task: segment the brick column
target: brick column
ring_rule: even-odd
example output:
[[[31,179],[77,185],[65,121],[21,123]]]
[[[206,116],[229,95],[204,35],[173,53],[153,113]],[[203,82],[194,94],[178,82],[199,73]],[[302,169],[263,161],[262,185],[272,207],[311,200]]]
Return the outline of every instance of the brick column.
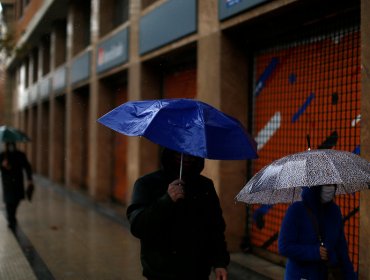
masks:
[[[361,27],[360,25],[361,32],[361,64],[362,68],[361,77],[362,80],[361,101],[361,156],[370,161],[370,95],[369,97],[370,89],[370,13],[370,2],[366,0],[361,0]],[[369,214],[370,208],[370,195],[369,191],[363,191],[360,195],[360,223],[359,241],[360,245],[359,250],[359,279],[368,279],[370,274],[370,268],[369,264],[370,260],[370,251],[368,247],[370,243],[370,218]]]
[[[240,50],[238,45],[231,40],[219,30],[218,14],[216,1],[199,0],[199,25],[198,58],[198,99],[202,100],[209,103],[224,112],[238,119],[246,125],[248,105],[247,98],[247,62],[245,57],[244,50]],[[234,204],[234,198],[239,191],[244,186],[247,173],[247,165],[246,161],[223,161],[207,160],[206,165],[205,174],[213,180],[220,199],[224,217],[227,225],[226,232],[228,247],[230,251],[238,251],[244,234],[246,217],[245,204]]]
[[[64,160],[65,156],[65,120],[65,112],[66,108],[64,99],[62,100],[58,100],[52,95],[51,101],[50,134],[50,144],[49,167],[49,176],[52,181],[59,182],[64,182],[65,170]]]
[[[40,132],[40,140],[38,154],[40,154],[40,162],[41,160],[39,167],[40,168],[39,173],[40,173],[44,176],[48,176],[49,174],[49,163],[48,165],[50,150],[49,151],[50,143],[50,126],[49,128],[50,122],[50,102],[45,100],[41,102],[40,103],[40,127],[41,125]]]
[[[151,69],[149,65],[144,65],[140,62],[139,47],[139,18],[141,10],[140,1],[130,1],[130,17],[129,60],[128,91],[128,100],[136,100],[152,98],[159,98],[160,94],[159,78],[155,75],[155,71]],[[132,187],[135,181],[138,177],[155,170],[158,166],[158,146],[144,138],[130,137],[128,138],[127,157],[127,162],[129,162],[127,173],[129,190],[127,195],[129,202],[131,197]]]
[[[65,112],[66,108],[65,103],[65,97],[63,97],[59,100],[56,100],[56,96],[52,88],[52,92],[50,100],[50,142],[49,165],[49,176],[51,180],[58,182],[64,182],[65,170],[64,157],[65,159],[65,121],[66,123]],[[66,21],[57,21],[54,26],[51,35],[51,44],[50,48],[51,52],[51,63],[50,67],[51,71],[54,71],[66,62]]]
[[[51,84],[50,95],[50,109],[49,132],[49,144],[48,167],[49,165],[48,173],[48,177],[52,180],[57,181],[55,177],[57,166],[54,164],[55,160],[55,156],[57,152],[58,148],[56,144],[55,134],[58,129],[55,123],[55,99],[53,90],[53,86]],[[55,70],[55,57],[57,52],[56,47],[57,41],[56,43],[57,32],[55,26],[51,32],[50,39],[50,71],[52,74]],[[52,82],[52,77],[51,82]]]
[[[31,142],[26,145],[26,155],[29,161],[31,162],[32,154],[32,141],[35,139],[32,139],[32,115],[31,110],[29,104],[29,99],[30,91],[32,84],[33,70],[32,72],[33,66],[32,55],[29,55],[28,62],[28,75],[26,76],[28,88],[27,89],[27,101],[26,106],[24,110],[27,111],[26,123],[27,121],[25,133],[30,137],[31,137]]]
[[[36,139],[34,139],[36,142],[34,146],[36,151],[35,158],[36,156],[36,163],[35,170],[37,173],[41,173],[42,167],[42,155],[41,151],[42,147],[42,109],[39,97],[37,97],[36,103],[32,106],[36,106],[36,121],[34,129],[36,130]],[[41,79],[42,75],[43,56],[42,52],[43,52],[42,46],[40,43],[37,50],[38,52],[37,74],[37,80],[35,80],[39,83]],[[38,84],[38,87],[40,87],[40,84]]]
[[[73,144],[73,131],[72,127],[74,126],[73,122],[72,113],[72,93],[70,81],[71,81],[70,72],[71,60],[73,56],[73,29],[72,27],[74,23],[74,18],[73,9],[71,5],[69,5],[67,15],[67,27],[66,40],[67,42],[66,57],[68,69],[69,69],[67,77],[66,98],[66,143],[66,156],[65,177],[66,187],[69,188],[72,186],[73,168],[73,148],[72,150]]]
[[[88,123],[89,127],[89,151],[94,151],[89,154],[89,194],[96,200],[104,200],[109,199],[111,187],[111,174],[112,170],[111,165],[112,131],[104,127],[96,121],[102,114],[110,109],[111,98],[109,93],[103,87],[99,87],[99,83],[96,71],[97,44],[99,37],[99,14],[100,6],[104,6],[101,0],[92,0],[91,18],[92,18],[91,22],[94,22],[91,27],[91,40],[92,50],[91,54],[90,95],[89,110],[90,114]]]

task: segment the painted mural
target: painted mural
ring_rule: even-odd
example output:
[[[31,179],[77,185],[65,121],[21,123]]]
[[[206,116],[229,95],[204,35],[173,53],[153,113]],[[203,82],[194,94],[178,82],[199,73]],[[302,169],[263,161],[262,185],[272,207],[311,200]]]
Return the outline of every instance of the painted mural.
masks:
[[[282,46],[278,46],[258,52],[255,56],[254,118],[254,136],[258,143],[259,160],[254,161],[253,174],[272,161],[289,154],[303,151],[307,149],[306,135],[310,134],[312,148],[324,148],[351,151],[356,154],[360,154],[360,123],[361,119],[360,104],[360,36],[358,27],[351,27],[302,40],[294,41]],[[251,239],[252,245],[264,248],[277,254],[277,240],[281,222],[287,208],[285,204],[277,205],[253,205],[251,228]],[[358,270],[359,224],[359,194],[336,196],[336,201],[340,206],[344,217],[345,231],[349,246],[349,253],[356,270]]]

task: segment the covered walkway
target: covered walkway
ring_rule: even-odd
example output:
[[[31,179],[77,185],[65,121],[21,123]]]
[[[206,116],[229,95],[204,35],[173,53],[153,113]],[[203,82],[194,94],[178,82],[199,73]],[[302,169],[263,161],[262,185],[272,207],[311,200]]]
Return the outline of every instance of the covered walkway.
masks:
[[[77,192],[67,191],[61,186],[54,184],[42,177],[35,176],[36,188],[33,202],[23,201],[20,205],[17,216],[19,225],[14,235],[6,226],[3,203],[1,204],[0,227],[0,279],[25,279],[29,280],[36,279],[48,280],[53,279],[112,279],[137,280],[144,279],[141,274],[141,266],[139,260],[140,242],[130,234],[124,214],[124,208],[113,205],[96,204]],[[229,268],[229,280],[254,279],[282,279],[282,269],[257,259],[233,255],[233,261]],[[248,269],[246,265],[254,265],[261,273],[271,276],[267,278]]]

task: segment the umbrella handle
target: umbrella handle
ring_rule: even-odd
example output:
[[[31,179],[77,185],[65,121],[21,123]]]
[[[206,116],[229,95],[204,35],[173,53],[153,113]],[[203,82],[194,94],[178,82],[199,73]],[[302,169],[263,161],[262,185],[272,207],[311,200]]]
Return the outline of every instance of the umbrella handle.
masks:
[[[180,174],[179,175],[180,181],[182,178],[183,164],[183,153],[181,153],[180,169]]]
[[[307,138],[308,150],[311,150],[310,137],[309,133],[308,135],[307,133]]]

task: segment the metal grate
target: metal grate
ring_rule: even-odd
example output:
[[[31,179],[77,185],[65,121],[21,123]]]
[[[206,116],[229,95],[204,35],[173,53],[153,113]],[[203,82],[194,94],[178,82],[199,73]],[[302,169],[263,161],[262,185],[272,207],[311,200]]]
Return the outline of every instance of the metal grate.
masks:
[[[264,166],[281,157],[293,153],[307,150],[306,136],[308,132],[311,136],[311,148],[329,148],[349,151],[359,154],[360,150],[360,34],[358,25],[342,27],[336,26],[335,31],[318,30],[294,40],[288,40],[271,48],[266,48],[256,53],[254,57],[255,76],[253,129],[255,138],[258,143],[259,159],[253,162],[253,175]],[[250,236],[252,245],[264,248],[277,254],[277,240],[281,222],[288,205],[281,204],[272,206],[262,205],[252,205]],[[358,270],[359,228],[359,194],[337,197],[336,201],[341,208],[345,223],[345,232],[349,247],[349,252],[356,271]]]

